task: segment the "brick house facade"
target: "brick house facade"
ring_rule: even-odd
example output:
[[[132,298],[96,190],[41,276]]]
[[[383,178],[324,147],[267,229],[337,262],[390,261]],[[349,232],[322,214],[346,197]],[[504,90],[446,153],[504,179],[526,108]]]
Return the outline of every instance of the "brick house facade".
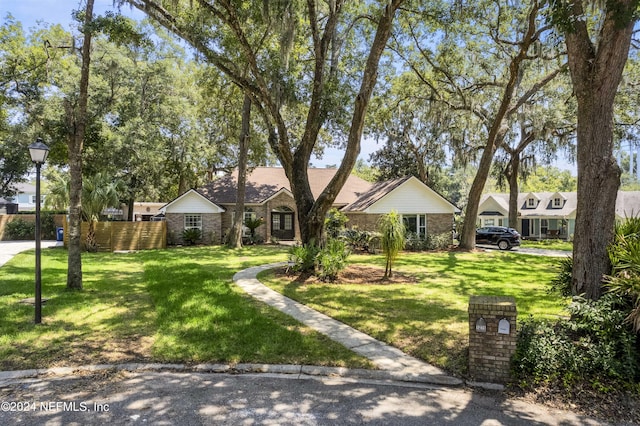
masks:
[[[353,175],[347,181],[332,205],[343,212],[349,218],[348,227],[357,226],[360,230],[377,231],[379,217],[393,210],[400,214],[411,232],[421,235],[446,233],[452,230],[454,214],[460,210],[414,177],[409,177],[371,184]],[[191,190],[163,207],[172,243],[180,243],[183,230],[188,226],[201,228],[204,243],[220,243],[231,227],[236,213],[235,206],[237,181],[235,173],[218,179],[197,190]],[[256,237],[268,243],[274,239],[287,240],[300,240],[299,222],[295,203],[283,168],[262,168],[253,169],[247,176],[244,217],[260,218],[264,221],[256,230]],[[337,169],[309,169],[309,180],[314,197],[318,197],[335,173]]]

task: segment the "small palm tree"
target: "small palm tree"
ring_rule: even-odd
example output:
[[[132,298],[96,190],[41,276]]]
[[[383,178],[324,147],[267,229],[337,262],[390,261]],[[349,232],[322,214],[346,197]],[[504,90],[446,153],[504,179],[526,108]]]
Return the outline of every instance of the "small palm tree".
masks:
[[[97,251],[97,243],[95,233],[95,222],[97,222],[103,210],[110,207],[118,207],[120,200],[120,194],[123,193],[124,187],[123,182],[117,179],[113,179],[105,174],[100,173],[83,179],[82,204],[82,212],[84,219],[89,222],[86,244],[88,251]]]
[[[45,208],[53,210],[67,210],[69,206],[70,192],[70,179],[68,174],[57,174],[52,180],[48,187],[47,197],[45,199]]]
[[[381,235],[381,243],[383,251],[386,257],[386,262],[384,279],[391,278],[392,276],[392,265],[399,252],[403,249],[405,242],[405,227],[399,214],[395,211],[391,211],[390,213],[382,216],[379,221],[379,227]]]

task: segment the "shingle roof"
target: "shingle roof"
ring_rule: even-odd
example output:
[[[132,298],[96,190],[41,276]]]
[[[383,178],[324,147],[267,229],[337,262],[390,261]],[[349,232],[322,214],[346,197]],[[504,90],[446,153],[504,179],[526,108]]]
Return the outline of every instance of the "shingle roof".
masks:
[[[385,195],[392,191],[406,181],[411,177],[405,177],[376,183],[372,185],[368,191],[363,194],[356,200],[341,210],[344,212],[352,212],[363,211],[372,205]]]
[[[283,168],[259,167],[252,170],[247,177],[245,203],[254,204],[262,203],[282,189],[291,190],[290,185]],[[216,204],[236,204],[237,170],[230,175],[224,176],[198,189],[201,194]],[[369,191],[373,184],[366,181],[354,175],[350,175],[334,202],[337,205],[346,205],[355,201],[363,194]],[[338,169],[308,168],[309,183],[314,197],[318,197],[336,173]]]

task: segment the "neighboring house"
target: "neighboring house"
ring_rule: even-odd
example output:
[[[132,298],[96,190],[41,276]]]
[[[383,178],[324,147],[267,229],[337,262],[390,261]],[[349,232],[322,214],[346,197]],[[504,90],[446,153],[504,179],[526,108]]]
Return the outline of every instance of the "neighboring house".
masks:
[[[517,229],[524,238],[531,239],[556,239],[571,240],[574,234],[577,205],[577,192],[531,192],[518,194],[518,216]],[[480,201],[477,227],[494,226],[508,226],[508,205],[509,195],[501,193],[484,194]],[[616,220],[622,220],[627,217],[640,215],[640,191],[619,191],[616,203]]]
[[[162,202],[163,203],[150,202],[134,202],[133,207],[133,221],[155,221],[161,213],[160,209],[168,203]],[[123,211],[124,221],[128,216],[128,206],[123,205]]]
[[[18,204],[18,211],[35,211],[36,207],[36,186],[28,183],[17,183],[12,186],[18,191],[16,195],[6,199],[9,201]],[[41,192],[41,205],[43,207],[46,196]],[[41,186],[41,191],[43,188]]]
[[[394,210],[401,214],[408,229],[422,236],[451,232],[454,214],[460,210],[414,177],[407,177],[379,183],[370,183],[351,174],[334,202],[334,206],[346,214],[349,219],[348,227],[358,226],[361,230],[376,230],[379,216]],[[187,192],[161,208],[166,217],[168,231],[175,242],[180,243],[182,232],[189,228],[201,229],[204,243],[219,243],[231,227],[236,213],[237,171],[231,175],[222,177],[201,188]],[[259,167],[251,171],[247,177],[244,218],[261,218],[264,222],[255,232],[265,242],[273,239],[286,240],[300,240],[298,217],[295,204],[288,180],[282,168]],[[317,197],[336,173],[336,169],[313,168],[308,170],[312,194]]]

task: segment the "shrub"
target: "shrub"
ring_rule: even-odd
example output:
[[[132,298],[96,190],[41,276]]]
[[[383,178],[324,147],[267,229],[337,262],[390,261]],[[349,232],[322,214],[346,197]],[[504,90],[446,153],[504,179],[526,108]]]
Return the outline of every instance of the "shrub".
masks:
[[[45,212],[41,212],[41,230],[42,236],[41,234],[42,239],[55,240],[57,236],[56,233],[56,228],[54,218],[54,213],[47,211]]]
[[[557,276],[551,281],[548,292],[552,293],[558,293],[564,297],[570,297],[572,294],[572,280],[573,258],[570,256],[568,256],[559,261],[559,272]]]
[[[201,233],[200,229],[194,228],[189,228],[191,229],[186,229],[184,230],[182,235],[184,243],[184,244],[189,246],[197,244],[201,239]]]
[[[441,250],[447,249],[452,243],[452,235],[448,232],[435,235],[429,234],[422,238],[414,232],[408,232],[406,236],[405,245],[405,250],[412,251]]]
[[[35,239],[35,223],[26,221],[22,219],[18,218],[6,224],[5,231],[9,239],[20,240],[24,240]]]
[[[602,391],[608,385],[633,383],[637,379],[638,365],[638,354],[635,349],[636,337],[631,328],[623,323],[628,307],[625,298],[609,293],[596,302],[576,297],[569,307],[572,318],[555,322],[530,319],[523,321],[518,338],[517,346],[512,365],[514,374],[522,385],[532,385],[543,382],[556,383],[568,388],[579,381],[587,381]]]
[[[340,238],[344,240],[352,250],[364,251],[369,252],[373,252],[380,247],[380,234],[376,232],[372,232],[360,230],[355,226],[353,228],[344,230],[340,233]]]
[[[330,239],[327,243],[325,247],[318,252],[315,265],[316,271],[316,275],[323,281],[334,281],[342,270],[346,267],[347,259],[350,254],[350,251],[344,242],[336,239]]]
[[[350,251],[344,242],[336,239],[330,239],[323,249],[314,244],[303,245],[298,245],[294,246],[289,249],[289,255],[290,269],[296,273],[310,272],[317,276],[321,281],[332,281],[336,279],[339,272],[345,268]]]
[[[319,247],[314,244],[309,244],[305,245],[297,245],[290,248],[288,252],[290,265],[290,269],[296,272],[306,272],[313,271],[315,266],[316,257],[320,251]]]
[[[326,234],[329,239],[333,239],[337,238],[344,229],[346,224],[349,220],[346,215],[335,208],[331,208],[328,213],[324,225]]]

